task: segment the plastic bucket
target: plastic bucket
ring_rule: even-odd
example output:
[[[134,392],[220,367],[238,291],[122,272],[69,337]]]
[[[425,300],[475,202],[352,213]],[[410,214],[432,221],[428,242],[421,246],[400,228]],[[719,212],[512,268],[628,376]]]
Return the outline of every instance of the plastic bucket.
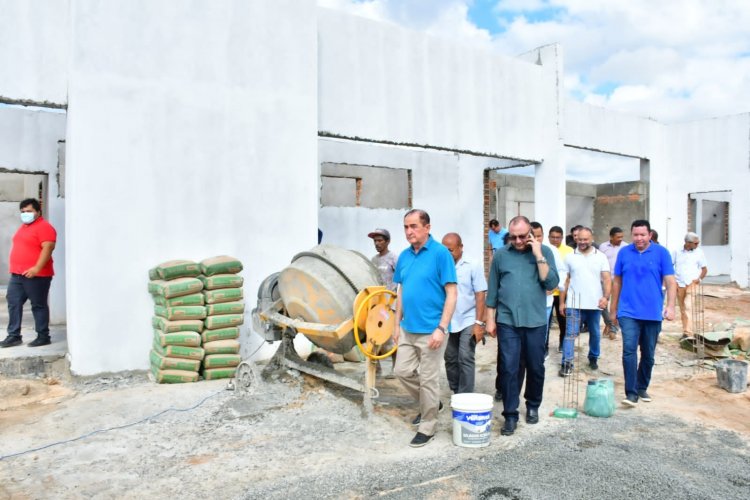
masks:
[[[724,359],[715,363],[718,385],[724,389],[731,393],[738,393],[745,392],[748,384],[747,378],[748,374],[748,363],[745,361],[729,359]]]
[[[453,443],[458,446],[474,448],[488,446],[490,441],[493,403],[493,396],[479,393],[462,393],[452,395],[451,401],[453,424]]]

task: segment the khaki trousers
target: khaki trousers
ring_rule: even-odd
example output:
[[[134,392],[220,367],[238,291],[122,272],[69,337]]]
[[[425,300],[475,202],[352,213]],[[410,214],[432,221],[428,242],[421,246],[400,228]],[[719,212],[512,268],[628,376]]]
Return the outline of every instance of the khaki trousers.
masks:
[[[692,310],[693,295],[695,292],[695,286],[691,284],[685,287],[677,287],[677,300],[680,310],[683,334],[693,337]]]
[[[440,368],[442,364],[447,341],[444,341],[440,348],[435,350],[429,348],[427,344],[432,334],[412,334],[401,329],[398,352],[395,369],[395,375],[402,383],[410,395],[418,402],[421,416],[418,432],[431,436],[435,434],[437,427],[437,419],[440,401],[439,396],[439,390]]]

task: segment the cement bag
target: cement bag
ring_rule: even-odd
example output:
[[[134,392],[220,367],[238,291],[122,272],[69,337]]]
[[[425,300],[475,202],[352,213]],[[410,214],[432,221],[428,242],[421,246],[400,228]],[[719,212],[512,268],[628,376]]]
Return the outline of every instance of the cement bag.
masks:
[[[198,292],[193,294],[175,297],[168,299],[162,296],[156,295],[153,298],[156,305],[168,307],[185,306],[201,306],[205,304],[205,299],[202,293]]]
[[[170,321],[183,320],[200,320],[206,318],[206,308],[203,306],[185,306],[167,307],[155,305],[154,310],[155,315],[165,318]]]
[[[222,368],[203,369],[202,375],[205,380],[213,380],[218,379],[233,378],[235,374],[236,370],[234,367],[226,367]]]
[[[150,281],[157,280],[161,279],[157,269],[155,266],[155,268],[149,269],[148,273]]]
[[[205,291],[203,291],[206,304],[210,304],[239,301],[243,299],[243,288],[228,288],[226,289],[220,289]]]
[[[154,351],[162,356],[173,358],[181,358],[201,361],[205,354],[204,348],[196,347],[191,347],[171,345],[162,346],[159,339],[155,338],[152,347]]]
[[[211,276],[218,274],[236,274],[243,270],[243,265],[238,259],[228,256],[218,256],[205,259],[200,263],[202,275]]]
[[[161,264],[156,267],[159,276],[164,280],[171,280],[183,277],[195,277],[201,274],[200,264],[193,261],[185,260],[172,260]]]
[[[203,348],[205,351],[206,355],[217,354],[238,354],[240,349],[240,343],[234,339],[227,339],[225,340],[220,340],[203,343]]]
[[[202,282],[196,278],[180,278],[170,281],[164,281],[160,280],[149,282],[149,292],[153,295],[159,295],[168,298],[176,297],[193,294],[202,290],[203,286]]]
[[[154,332],[154,338],[161,346],[173,345],[177,345],[191,347],[201,347],[201,336],[195,332],[186,332],[166,333],[156,330]]]
[[[198,381],[199,376],[197,372],[181,370],[172,370],[174,369],[161,370],[152,366],[152,371],[157,383],[179,383],[194,382]]]
[[[161,295],[162,293],[163,286],[166,282],[162,280],[158,279],[149,281],[148,286],[148,290],[149,294],[154,295]]]
[[[241,325],[244,321],[244,314],[226,314],[228,315],[209,316],[204,320],[205,328],[209,330],[221,329]]]
[[[201,361],[181,358],[175,358],[163,356],[151,349],[150,356],[151,365],[159,369],[173,369],[189,371],[199,371]]]
[[[154,316],[152,319],[152,327],[165,333],[192,331],[192,332],[203,332],[204,324],[203,320],[189,320],[171,321],[159,316]]]
[[[215,304],[209,304],[206,308],[206,312],[208,316],[220,315],[229,314],[240,314],[244,313],[245,307],[244,302],[240,301],[238,302],[227,302]]]
[[[214,354],[210,355],[206,355],[203,360],[203,369],[227,367],[236,367],[241,361],[241,356],[238,354]]]
[[[237,288],[242,287],[244,281],[243,277],[235,274],[218,274],[213,276],[200,276],[198,277],[202,282],[204,286],[204,290],[210,290],[226,288]]]
[[[229,327],[231,328],[226,328],[211,330],[206,330],[202,333],[201,337],[204,343],[206,343],[221,340],[231,339],[235,339],[239,337],[239,327]]]

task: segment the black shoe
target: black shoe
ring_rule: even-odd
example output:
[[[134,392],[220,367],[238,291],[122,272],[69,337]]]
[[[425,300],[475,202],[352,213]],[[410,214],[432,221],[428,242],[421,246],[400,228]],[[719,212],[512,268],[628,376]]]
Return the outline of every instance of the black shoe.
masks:
[[[494,400],[498,402],[501,402],[502,400],[502,393],[500,390],[496,390],[494,397]]]
[[[644,390],[638,391],[638,397],[645,402],[650,402],[653,400],[652,399],[645,389]]]
[[[506,419],[502,428],[501,429],[501,435],[506,436],[510,436],[515,432],[517,425],[517,420],[513,419]]]
[[[631,407],[635,407],[637,405],[638,401],[638,396],[633,394],[628,394],[624,400],[622,400],[622,403],[627,406]]]
[[[420,413],[413,419],[412,424],[414,426],[418,426],[421,422],[421,413]],[[440,400],[439,405],[438,413],[442,413],[444,409],[444,405],[443,404]]]
[[[433,439],[434,435],[429,436],[418,431],[415,436],[410,443],[409,446],[414,447],[421,447],[425,445]]]
[[[8,336],[1,342],[0,343],[0,347],[3,348],[7,348],[17,346],[22,344],[22,340],[21,337],[14,337]]]
[[[545,362],[549,357],[549,353],[548,349],[545,349],[544,360]]]
[[[527,408],[526,418],[526,422],[529,424],[535,424],[539,422],[539,418],[538,409],[530,408],[528,410]]]
[[[559,376],[562,377],[567,377],[571,375],[573,370],[573,367],[571,363],[564,363],[559,372]]]
[[[43,346],[51,344],[51,341],[49,337],[44,337],[38,336],[37,338],[29,343],[28,346],[32,347]]]
[[[563,347],[562,346],[558,346],[557,352],[560,353],[564,352],[563,351]]]
[[[592,358],[592,359],[589,360],[589,366],[591,370],[598,370],[598,366],[597,359]]]

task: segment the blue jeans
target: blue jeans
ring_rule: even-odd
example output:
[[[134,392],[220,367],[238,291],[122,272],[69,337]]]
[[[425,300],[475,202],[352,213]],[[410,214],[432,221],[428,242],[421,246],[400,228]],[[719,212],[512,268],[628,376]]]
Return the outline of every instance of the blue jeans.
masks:
[[[575,309],[566,309],[567,323],[566,335],[563,345],[563,353],[562,362],[572,364],[574,356],[574,341],[580,331],[581,324],[586,323],[589,331],[589,350],[588,357],[589,361],[596,360],[600,357],[600,344],[601,338],[599,322],[601,315],[601,310]]]
[[[52,277],[40,277],[28,278],[18,274],[11,274],[6,296],[9,315],[8,332],[8,337],[21,338],[21,327],[23,308],[26,301],[30,300],[32,313],[35,323],[35,329],[39,337],[49,338],[49,319],[48,294]]]
[[[520,388],[526,372],[526,386],[524,394],[527,409],[538,409],[542,401],[545,374],[544,361],[544,348],[546,325],[531,328],[525,327],[516,327],[498,323],[497,327],[499,348],[501,359],[501,381],[504,409],[502,413],[506,419],[518,419],[518,408],[520,401]]]
[[[450,332],[444,356],[446,372],[450,388],[455,393],[470,393],[474,391],[475,373],[475,354],[476,340],[473,334],[474,323],[460,331],[454,332]]]
[[[623,353],[622,357],[625,382],[625,394],[637,396],[639,391],[645,391],[649,387],[654,361],[654,355],[658,337],[662,326],[662,321],[641,320],[625,317],[618,317],[623,341]],[[639,364],[637,350],[640,345],[640,362]]]

